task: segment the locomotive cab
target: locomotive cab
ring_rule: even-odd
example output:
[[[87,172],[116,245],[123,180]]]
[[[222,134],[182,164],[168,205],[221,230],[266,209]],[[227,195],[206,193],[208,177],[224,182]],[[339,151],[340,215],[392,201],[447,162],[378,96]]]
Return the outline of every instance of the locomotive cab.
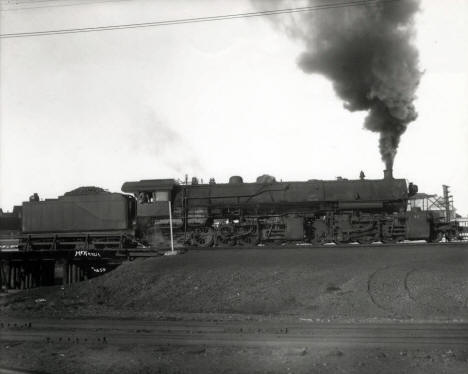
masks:
[[[148,244],[153,245],[164,241],[160,231],[169,227],[171,217],[173,208],[171,203],[173,199],[174,188],[177,183],[174,179],[157,179],[153,180],[143,180],[136,182],[127,182],[122,185],[122,192],[131,193],[135,196],[137,202],[136,219],[135,221],[137,236]],[[182,226],[182,220],[177,213],[172,219],[173,226],[177,228]]]
[[[174,186],[177,183],[172,179],[157,179],[155,180],[142,180],[138,182],[127,182],[123,184],[122,191],[128,193],[133,193],[137,201],[137,217],[152,217],[169,216],[169,203],[172,199],[172,193]]]

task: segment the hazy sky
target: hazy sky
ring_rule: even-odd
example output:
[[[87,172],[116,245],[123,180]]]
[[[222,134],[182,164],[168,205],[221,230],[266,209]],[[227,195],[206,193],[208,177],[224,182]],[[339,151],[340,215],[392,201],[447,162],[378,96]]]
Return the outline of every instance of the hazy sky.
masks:
[[[118,192],[124,181],[157,178],[183,178],[184,173],[224,183],[230,175],[242,175],[246,181],[254,181],[257,176],[267,173],[284,180],[333,179],[338,176],[356,179],[362,169],[369,178],[381,178],[384,167],[378,149],[378,135],[363,129],[364,112],[347,112],[324,76],[305,74],[296,64],[303,47],[300,41],[291,39],[264,17],[225,21],[62,35],[0,39],[0,207],[7,210],[27,199],[34,191],[44,198],[53,198],[81,185],[96,185]],[[420,66],[424,73],[417,94],[416,106],[419,116],[403,135],[394,166],[394,175],[418,184],[421,191],[441,194],[442,184],[450,185],[459,213],[468,214],[468,9],[468,0],[423,0],[416,24],[418,34],[415,42],[420,52]],[[52,0],[48,1],[0,0],[2,7],[0,33],[4,33],[112,25],[255,11],[250,1],[158,1]],[[291,0],[295,6],[307,5],[302,0]]]

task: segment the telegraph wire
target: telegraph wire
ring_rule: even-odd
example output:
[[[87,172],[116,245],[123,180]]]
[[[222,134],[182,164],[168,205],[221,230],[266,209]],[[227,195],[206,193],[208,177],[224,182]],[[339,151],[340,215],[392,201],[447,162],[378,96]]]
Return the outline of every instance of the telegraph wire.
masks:
[[[40,3],[44,3],[46,5],[34,6],[27,6],[12,8],[8,8],[0,9],[0,12],[6,12],[26,10],[34,9],[49,8],[54,8],[74,6],[85,5],[91,5],[103,3],[118,2],[127,2],[131,0],[112,0],[84,1],[65,4],[46,4],[54,2],[51,0],[46,0],[43,2],[39,2],[41,1],[31,3],[29,2],[16,2],[15,5],[31,5]]]
[[[384,3],[400,2],[404,0],[360,0],[356,1],[349,1],[330,4],[326,4],[304,7],[262,11],[242,13],[213,16],[158,21],[115,25],[80,28],[63,29],[39,31],[0,34],[0,38],[13,38],[68,34],[116,30],[166,26],[183,24],[207,22],[264,16],[314,11],[339,8],[370,5],[378,5]]]

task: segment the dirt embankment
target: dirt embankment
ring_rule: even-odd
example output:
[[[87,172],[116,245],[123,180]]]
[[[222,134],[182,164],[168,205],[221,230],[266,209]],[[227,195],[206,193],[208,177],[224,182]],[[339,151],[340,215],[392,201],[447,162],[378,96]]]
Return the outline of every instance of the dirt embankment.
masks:
[[[154,258],[130,262],[101,277],[64,288],[54,287],[24,291],[3,300],[0,312],[8,315],[79,316],[111,315],[116,316],[164,316],[182,314],[212,314],[252,316],[297,317],[324,320],[366,320],[373,319],[432,320],[468,320],[468,249],[460,247],[443,248],[438,246],[425,248],[310,248],[202,251],[194,251],[180,256]]]

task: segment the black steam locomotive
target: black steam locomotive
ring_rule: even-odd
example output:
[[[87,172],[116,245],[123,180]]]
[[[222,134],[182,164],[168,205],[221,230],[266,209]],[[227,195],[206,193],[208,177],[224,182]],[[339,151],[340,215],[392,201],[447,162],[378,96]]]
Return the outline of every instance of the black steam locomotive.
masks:
[[[212,179],[207,185],[194,180],[190,183],[180,183],[173,179],[158,179],[124,183],[121,190],[127,194],[113,193],[94,187],[81,187],[58,198],[40,201],[36,195],[16,210],[21,226],[18,230],[18,246],[22,250],[129,248],[136,247],[168,247],[171,236],[177,246],[209,247],[214,246],[250,246],[261,244],[292,242],[305,242],[319,245],[332,242],[345,243],[397,242],[404,240],[415,240],[438,241],[444,236],[449,240],[456,237],[456,227],[430,212],[417,209],[407,210],[408,198],[417,192],[417,187],[403,179],[394,179],[390,171],[380,180],[367,180],[362,176],[357,180],[340,179],[331,181],[313,180],[302,182],[279,182],[269,176],[259,177],[255,183],[244,183],[241,177],[235,176],[230,178],[229,183],[216,183]]]

